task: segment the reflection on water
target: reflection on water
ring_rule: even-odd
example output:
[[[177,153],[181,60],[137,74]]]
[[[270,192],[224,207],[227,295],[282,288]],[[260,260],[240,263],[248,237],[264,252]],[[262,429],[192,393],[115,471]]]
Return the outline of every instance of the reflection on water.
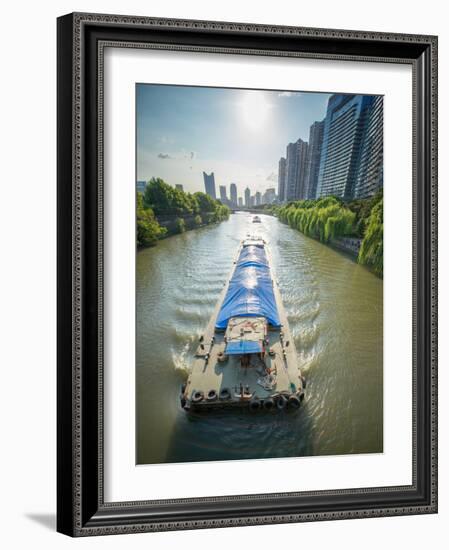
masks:
[[[156,247],[139,252],[137,256],[137,369],[136,384],[137,408],[137,463],[151,463],[382,452],[382,427],[382,281],[344,255],[283,225],[275,217],[261,216],[262,224],[252,224],[250,214],[236,213],[226,222],[192,231],[160,241]],[[239,242],[249,233],[262,235],[268,242],[272,253],[274,268],[295,341],[302,370],[307,380],[306,397],[302,408],[295,414],[253,414],[246,411],[188,415],[179,406],[180,385],[186,379],[198,338],[204,330],[230,270]]]

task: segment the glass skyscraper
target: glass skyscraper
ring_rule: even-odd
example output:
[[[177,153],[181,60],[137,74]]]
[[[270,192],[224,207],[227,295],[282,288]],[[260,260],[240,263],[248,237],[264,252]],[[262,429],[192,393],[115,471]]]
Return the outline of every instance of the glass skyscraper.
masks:
[[[346,94],[334,94],[329,99],[325,119],[311,124],[308,143],[300,139],[287,145],[286,158],[282,157],[279,161],[278,178],[278,197],[279,203],[303,199],[314,199],[331,195],[347,199],[372,197],[383,185],[383,96],[377,96]]]
[[[285,199],[286,174],[286,160],[283,156],[279,161],[278,174],[278,197],[280,202],[283,202]]]
[[[205,192],[214,199],[216,199],[216,192],[214,175],[213,171],[209,176],[206,172],[203,172],[203,175],[205,187]]]
[[[315,199],[316,197],[320,165],[323,140],[324,124],[324,120],[320,122],[318,120],[311,125],[309,135],[309,142],[307,158],[307,168],[305,187],[305,198],[310,199]]]
[[[249,188],[247,187],[244,192],[245,200],[245,205],[246,207],[250,207],[251,203],[251,192]]]
[[[287,147],[285,187],[285,200],[290,201],[305,198],[305,181],[307,161],[307,155],[308,143],[300,139],[299,138],[296,143],[290,143]]]
[[[375,96],[372,103],[366,122],[366,126],[363,139],[358,172],[355,184],[354,195],[357,198],[366,198],[375,194],[379,188],[383,187],[383,96]]]
[[[235,183],[231,183],[230,186],[230,200],[233,206],[237,206],[238,202],[237,195],[237,187]]]
[[[223,204],[227,204],[228,201],[227,198],[226,186],[224,185],[220,185],[219,187],[220,195],[220,199]]]
[[[373,164],[378,166],[382,147],[375,149],[374,144],[379,145],[382,141],[382,116],[380,106],[382,102],[382,97],[372,96],[341,94],[334,94],[329,100],[324,126],[322,149],[316,197],[332,195],[344,198],[352,198],[358,196],[358,189],[366,193],[366,175],[370,171]],[[372,183],[370,189],[370,194],[374,194],[376,185],[380,186],[382,181],[378,180],[376,184]],[[372,117],[377,104],[377,117]],[[368,144],[373,144],[373,149],[369,150]],[[361,174],[363,166],[365,175]],[[380,157],[380,166],[383,158]],[[371,138],[367,139],[370,132]]]

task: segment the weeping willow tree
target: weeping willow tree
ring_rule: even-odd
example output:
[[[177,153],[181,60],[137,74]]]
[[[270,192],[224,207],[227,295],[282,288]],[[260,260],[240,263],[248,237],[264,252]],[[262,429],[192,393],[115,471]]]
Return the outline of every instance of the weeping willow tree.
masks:
[[[328,242],[332,239],[353,233],[356,215],[343,205],[341,201],[334,197],[325,197],[317,200],[308,200],[298,201],[285,206],[278,209],[277,214],[281,220],[308,236],[317,238],[322,242]]]
[[[324,229],[324,240],[326,242],[339,236],[348,235],[352,234],[354,231],[354,227],[356,216],[355,214],[346,208],[339,208],[337,215],[328,216]]]
[[[292,202],[284,206],[278,207],[273,211],[281,221],[308,236],[318,239],[325,244],[339,237],[348,236],[358,236],[362,241],[357,261],[361,264],[368,266],[379,277],[383,277],[383,203],[382,194],[380,190],[377,195],[369,199],[359,199],[346,203],[335,196],[325,197],[315,200],[303,200]]]
[[[382,278],[383,274],[383,198],[374,206],[368,219],[367,225],[363,240],[360,249],[358,257],[358,262],[371,268],[375,274]]]

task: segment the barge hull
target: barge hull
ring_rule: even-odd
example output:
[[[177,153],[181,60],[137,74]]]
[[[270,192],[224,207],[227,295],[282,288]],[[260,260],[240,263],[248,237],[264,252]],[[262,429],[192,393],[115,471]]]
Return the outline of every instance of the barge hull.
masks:
[[[279,290],[271,266],[271,258],[264,241],[256,240],[246,240],[240,246],[229,278],[225,285],[205,331],[197,348],[191,372],[181,394],[181,404],[186,410],[197,411],[209,409],[244,408],[254,409],[297,409],[304,396],[304,381],[299,366],[296,350]],[[243,248],[247,246],[255,246],[263,246],[270,269],[273,293],[280,326],[275,327],[268,325],[266,335],[268,342],[263,354],[250,354],[249,364],[243,365],[240,355],[226,355],[227,338],[225,330],[217,330],[216,323],[225,299]]]

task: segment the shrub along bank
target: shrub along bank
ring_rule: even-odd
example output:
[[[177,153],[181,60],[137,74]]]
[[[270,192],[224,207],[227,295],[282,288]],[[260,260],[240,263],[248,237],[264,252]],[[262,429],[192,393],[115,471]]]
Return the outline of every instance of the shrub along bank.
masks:
[[[334,240],[343,237],[353,237],[362,239],[357,259],[359,263],[367,266],[379,277],[383,277],[383,197],[381,191],[375,196],[369,199],[356,199],[348,202],[333,196],[312,200],[302,200],[289,203],[281,207],[273,207],[273,212],[278,216],[280,220],[310,237],[318,239],[322,242],[328,244]]]
[[[158,240],[172,234],[180,233],[200,226],[219,222],[229,218],[230,209],[219,201],[213,199],[205,193],[199,192],[191,194],[172,187],[159,178],[152,178],[146,185],[144,193],[137,193],[137,243],[138,247],[154,246]]]

